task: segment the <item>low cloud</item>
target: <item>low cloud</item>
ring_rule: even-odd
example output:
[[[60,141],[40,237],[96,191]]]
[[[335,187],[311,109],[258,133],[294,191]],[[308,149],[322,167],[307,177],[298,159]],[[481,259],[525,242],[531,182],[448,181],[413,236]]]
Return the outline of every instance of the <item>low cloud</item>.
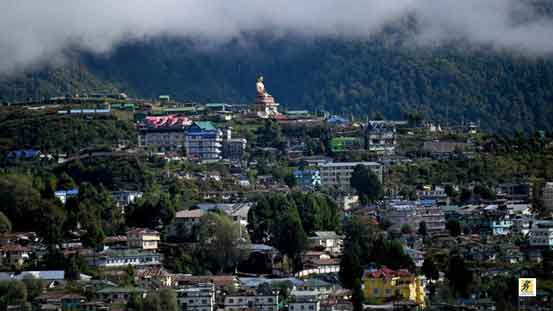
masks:
[[[20,0],[2,0],[0,4],[0,73],[10,73],[33,65],[47,63],[63,59],[63,51],[67,48],[73,46],[99,53],[109,52],[113,46],[126,40],[141,40],[163,35],[175,36],[221,42],[239,37],[244,33],[267,31],[277,34],[292,33],[307,36],[344,36],[359,39],[368,39],[388,24],[410,15],[417,19],[418,29],[414,39],[424,44],[439,44],[444,41],[461,39],[476,45],[484,45],[536,55],[545,55],[553,52],[553,20],[537,15],[527,2],[536,0],[323,0],[280,0],[270,1],[248,0],[116,0],[62,0],[42,1]]]

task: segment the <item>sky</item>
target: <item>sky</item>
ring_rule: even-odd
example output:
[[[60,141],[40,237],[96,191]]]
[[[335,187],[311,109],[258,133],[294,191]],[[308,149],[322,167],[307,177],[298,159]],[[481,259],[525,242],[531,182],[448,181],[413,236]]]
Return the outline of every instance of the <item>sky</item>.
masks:
[[[109,54],[114,46],[127,40],[144,40],[161,35],[167,35],[186,38],[200,38],[205,41],[222,42],[240,37],[244,33],[264,31],[283,35],[292,33],[312,37],[339,36],[364,40],[381,31],[384,26],[408,15],[416,17],[420,28],[414,40],[422,45],[435,46],[452,39],[463,39],[472,44],[490,46],[499,50],[510,50],[529,55],[553,55],[553,20],[535,15],[526,3],[531,0],[274,0],[101,0],[1,0],[0,5],[0,73],[12,73],[32,66],[62,62],[64,51],[69,47],[78,47],[92,52]]]

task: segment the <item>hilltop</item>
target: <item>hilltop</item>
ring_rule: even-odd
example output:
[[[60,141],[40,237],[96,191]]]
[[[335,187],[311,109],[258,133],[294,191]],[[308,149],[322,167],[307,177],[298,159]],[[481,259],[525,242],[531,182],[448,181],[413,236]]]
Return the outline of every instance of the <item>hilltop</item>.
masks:
[[[352,114],[362,118],[380,113],[389,118],[402,118],[408,113],[416,112],[427,118],[452,123],[466,121],[479,121],[484,129],[502,132],[511,132],[517,129],[535,129],[550,130],[553,119],[553,62],[551,58],[515,55],[504,52],[490,52],[485,47],[468,49],[461,44],[434,48],[406,47],[404,42],[383,36],[368,42],[339,39],[306,40],[299,38],[254,37],[246,44],[235,42],[207,49],[189,41],[165,38],[144,42],[127,43],[116,48],[109,57],[83,53],[69,65],[59,69],[29,73],[18,79],[0,81],[0,100],[9,101],[16,97],[55,96],[71,93],[118,90],[145,98],[154,98],[161,94],[169,94],[178,100],[251,103],[254,93],[253,86],[256,75],[263,73],[272,92],[285,108],[318,111],[324,110],[348,116]]]

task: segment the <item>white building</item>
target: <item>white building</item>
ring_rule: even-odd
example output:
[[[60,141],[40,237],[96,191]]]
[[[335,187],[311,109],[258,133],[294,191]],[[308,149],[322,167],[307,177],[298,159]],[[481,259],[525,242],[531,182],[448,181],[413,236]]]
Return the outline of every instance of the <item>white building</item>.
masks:
[[[394,122],[384,121],[369,121],[367,125],[367,129],[366,133],[367,137],[367,150],[374,152],[381,154],[392,154],[395,152],[396,140],[396,127]]]
[[[158,231],[147,229],[141,228],[138,228],[127,231],[127,239],[129,248],[136,248],[144,250],[158,250],[158,244],[160,240],[160,234]]]
[[[334,231],[315,231],[313,236],[309,238],[310,243],[312,248],[321,248],[332,256],[338,256],[342,254],[343,248],[343,241],[344,237],[336,234]]]
[[[152,252],[140,251],[132,249],[133,250],[110,250],[99,253],[94,256],[89,256],[87,260],[90,266],[101,267],[125,267],[129,265],[134,266],[146,266],[161,265],[161,255],[157,253]]]
[[[335,163],[324,163],[319,165],[322,186],[329,188],[336,188],[346,192],[351,192],[350,179],[354,170],[357,165],[363,165],[367,167],[377,176],[378,180],[382,183],[383,179],[383,167],[380,163],[374,162],[339,162]]]
[[[290,293],[289,302],[289,311],[320,311],[320,296],[319,292],[315,291],[300,291],[294,290]]]
[[[188,160],[210,161],[217,161],[222,159],[223,136],[224,132],[215,127],[211,122],[205,121],[196,121],[187,129],[185,144]],[[230,132],[227,130],[227,138],[230,138]]]
[[[213,311],[215,304],[215,290],[213,284],[199,284],[199,286],[182,289],[177,290],[177,301],[181,311]]]
[[[530,246],[534,247],[545,248],[553,248],[553,221],[538,221],[534,223],[529,233],[529,238]]]
[[[112,192],[112,197],[116,204],[121,207],[125,207],[134,202],[143,196],[143,192],[133,191],[114,191],[116,192]]]
[[[245,293],[241,293],[237,294],[230,294],[225,296],[224,303],[224,311],[241,311],[245,310],[268,311],[278,311],[278,295],[277,293],[270,295],[255,294]]]

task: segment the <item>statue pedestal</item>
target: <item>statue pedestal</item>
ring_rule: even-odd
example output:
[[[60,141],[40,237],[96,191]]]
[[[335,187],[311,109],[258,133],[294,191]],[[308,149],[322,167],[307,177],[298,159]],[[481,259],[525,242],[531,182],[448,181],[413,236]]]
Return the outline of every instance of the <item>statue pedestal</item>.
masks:
[[[275,102],[273,96],[266,94],[264,95],[258,94],[255,101],[254,107],[254,111],[257,116],[264,118],[269,118],[278,115],[278,108],[279,104]]]

